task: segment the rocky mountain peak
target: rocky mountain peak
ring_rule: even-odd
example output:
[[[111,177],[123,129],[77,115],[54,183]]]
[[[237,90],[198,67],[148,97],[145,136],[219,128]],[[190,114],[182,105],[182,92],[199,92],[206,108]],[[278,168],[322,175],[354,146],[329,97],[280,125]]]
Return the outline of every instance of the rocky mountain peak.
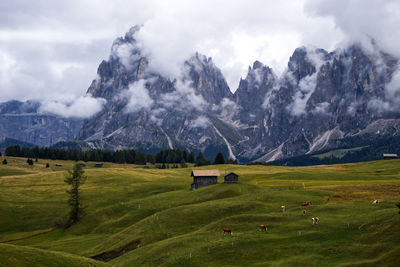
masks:
[[[345,138],[364,135],[400,135],[396,125],[400,125],[400,96],[398,83],[400,75],[397,58],[381,51],[375,46],[365,47],[357,44],[331,52],[311,47],[300,47],[295,50],[289,60],[287,69],[279,79],[273,70],[259,61],[255,61],[249,68],[245,78],[241,79],[236,92],[232,94],[221,71],[211,59],[199,53],[195,53],[182,64],[181,72],[175,77],[163,77],[143,54],[135,38],[136,32],[141,28],[135,26],[123,37],[117,38],[113,44],[109,58],[101,62],[98,68],[98,76],[89,87],[88,93],[107,100],[103,110],[84,122],[77,139],[88,142],[93,148],[114,149],[133,148],[141,151],[155,152],[161,149],[176,147],[203,152],[211,158],[219,151],[232,158],[236,156],[243,161],[253,160],[268,161],[343,146]],[[0,117],[4,122],[0,127],[0,137],[12,137],[20,132],[33,134],[34,138],[20,140],[44,145],[44,137],[49,137],[41,131],[35,132],[39,123],[54,132],[50,135],[65,138],[58,129],[72,125],[70,121],[61,120],[34,113],[37,108],[34,104],[21,105],[17,101],[0,105]],[[17,116],[27,127],[21,132],[16,124],[9,136],[2,125],[11,126]],[[74,131],[67,136],[75,136]]]
[[[192,85],[196,92],[200,93],[207,102],[211,104],[218,104],[225,98],[232,99],[232,94],[226,81],[220,69],[217,67],[215,65],[210,57],[208,58],[201,54],[196,52],[190,59],[185,62],[185,66],[187,67],[188,71],[188,77],[192,84]]]

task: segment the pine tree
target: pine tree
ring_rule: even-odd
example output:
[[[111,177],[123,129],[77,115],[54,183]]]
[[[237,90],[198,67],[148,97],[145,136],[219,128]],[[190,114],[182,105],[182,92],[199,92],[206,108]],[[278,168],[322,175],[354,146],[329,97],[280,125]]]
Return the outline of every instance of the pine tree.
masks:
[[[205,159],[203,154],[201,153],[203,152],[200,152],[197,157],[196,162],[196,164],[194,165],[199,166],[209,165],[210,163],[211,162]]]
[[[71,185],[71,189],[67,191],[69,197],[68,204],[72,207],[69,216],[69,221],[67,227],[71,226],[72,224],[78,222],[81,217],[84,209],[81,200],[81,195],[79,189],[81,185],[85,182],[87,178],[84,174],[84,170],[80,164],[75,164],[72,171],[69,170],[65,182],[69,185]]]
[[[223,155],[220,151],[216,156],[215,161],[214,159],[214,164],[225,164],[225,160]]]
[[[195,163],[195,158],[193,150],[188,156],[188,162],[193,163]]]
[[[2,163],[2,164],[6,165],[8,163],[6,159],[4,159]]]
[[[50,167],[49,163],[46,163],[46,168],[49,168]]]

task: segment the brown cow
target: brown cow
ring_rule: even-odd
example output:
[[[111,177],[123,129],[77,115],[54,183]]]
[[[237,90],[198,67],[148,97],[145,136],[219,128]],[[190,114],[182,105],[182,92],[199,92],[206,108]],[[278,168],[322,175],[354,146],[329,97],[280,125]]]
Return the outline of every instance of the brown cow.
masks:
[[[303,216],[304,216],[308,213],[307,212],[304,208],[303,212]]]
[[[320,223],[319,222],[319,218],[318,217],[314,217],[310,220],[312,220],[312,225]]]
[[[232,233],[231,229],[229,228],[223,228],[224,235],[227,234],[231,235]]]
[[[302,205],[303,206],[311,206],[312,204],[312,202],[310,201],[305,201],[307,202],[303,202]]]
[[[267,226],[262,224],[258,226],[258,229],[261,231],[267,231]]]

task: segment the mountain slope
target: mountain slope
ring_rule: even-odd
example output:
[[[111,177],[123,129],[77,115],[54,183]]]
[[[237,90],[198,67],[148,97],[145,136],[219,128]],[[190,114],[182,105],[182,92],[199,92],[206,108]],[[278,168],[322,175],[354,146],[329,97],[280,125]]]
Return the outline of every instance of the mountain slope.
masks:
[[[17,101],[9,101],[4,103],[0,103],[0,141],[6,138],[10,138],[29,143],[41,146],[50,146],[60,141],[63,141],[75,139],[82,126],[83,120],[66,118],[49,114],[39,113],[40,103],[32,101],[23,102]]]
[[[348,146],[347,141],[350,137],[363,139],[366,134],[371,141],[376,137],[387,138],[400,135],[400,74],[399,59],[384,52],[371,40],[370,44],[354,44],[331,52],[311,47],[301,47],[296,49],[290,58],[285,72],[279,78],[269,67],[258,61],[254,62],[246,77],[240,80],[237,90],[232,94],[221,71],[216,67],[211,58],[195,53],[181,64],[180,72],[171,77],[162,74],[143,51],[143,45],[134,37],[142,28],[134,27],[123,37],[116,39],[112,46],[109,58],[102,61],[97,70],[98,75],[87,90],[88,94],[105,100],[104,109],[85,121],[66,119],[36,112],[41,104],[30,102],[9,102],[0,105],[0,138],[8,137],[39,145],[51,145],[60,141],[77,140],[86,147],[117,150],[131,148],[145,152],[154,152],[168,148],[183,148],[197,152],[201,151],[211,160],[219,150],[227,157],[238,158],[240,162],[255,161],[270,161]]]

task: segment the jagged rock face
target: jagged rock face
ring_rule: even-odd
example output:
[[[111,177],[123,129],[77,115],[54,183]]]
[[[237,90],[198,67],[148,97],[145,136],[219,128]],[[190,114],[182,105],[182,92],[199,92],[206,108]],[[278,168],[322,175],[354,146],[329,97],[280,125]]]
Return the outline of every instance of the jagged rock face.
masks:
[[[385,86],[390,80],[396,66],[397,60],[385,54],[378,52],[374,55],[367,55],[359,46],[353,46],[346,50],[329,53],[323,50],[300,48],[295,51],[288,64],[288,70],[280,80],[280,86],[278,90],[273,90],[264,104],[265,110],[261,112],[263,119],[253,137],[261,144],[256,151],[250,150],[255,157],[259,156],[259,160],[265,161],[309,153],[324,149],[337,147],[341,145],[341,139],[347,136],[361,134],[368,128],[377,128],[372,126],[378,120],[384,120],[385,129],[396,122],[386,120],[400,118],[398,111],[381,111],[374,105],[379,102],[383,108],[389,100],[385,99]],[[391,134],[400,134],[400,132],[391,130]],[[382,128],[381,134],[389,131]],[[250,144],[251,148],[256,144]]]
[[[41,103],[29,101],[25,102],[14,101],[11,101],[0,104],[0,140],[7,138],[11,138],[41,146],[50,146],[60,141],[72,140],[75,139],[82,126],[83,122],[82,120],[62,118],[61,117],[45,114],[37,113]]]
[[[98,70],[98,76],[92,83],[87,92],[94,96],[107,99],[104,109],[84,122],[82,128],[80,122],[37,113],[38,105],[30,101],[22,105],[17,102],[10,102],[0,105],[0,137],[9,137],[41,145],[49,145],[62,140],[78,139],[87,141],[93,148],[120,149],[134,148],[141,151],[152,152],[173,147],[205,152],[206,157],[212,158],[219,151],[232,158],[238,157],[242,161],[256,160],[267,161],[343,146],[348,136],[400,135],[400,86],[393,81],[400,80],[400,69],[396,58],[380,51],[377,47],[368,51],[356,45],[329,53],[322,49],[301,47],[295,50],[289,60],[287,70],[278,78],[272,69],[257,61],[251,66],[245,79],[241,79],[236,92],[232,94],[221,72],[214,64],[211,59],[197,53],[183,62],[181,72],[175,78],[168,78],[157,72],[143,53],[134,36],[141,29],[135,26],[123,38],[119,38],[114,42],[109,59],[100,63]]]
[[[79,138],[87,141],[96,140],[101,144],[115,149],[132,147],[140,150],[151,151],[171,147],[177,147],[203,151],[219,149],[224,150],[226,155],[236,156],[243,160],[261,160],[266,161],[308,153],[342,145],[341,140],[347,136],[374,132],[379,125],[386,127],[380,133],[400,134],[389,125],[398,125],[399,113],[379,108],[379,104],[386,106],[388,101],[385,86],[389,83],[397,65],[397,59],[378,50],[368,54],[356,45],[329,53],[325,50],[303,47],[296,49],[290,58],[286,72],[279,79],[270,68],[257,61],[250,67],[246,78],[241,80],[233,96],[220,70],[213,64],[211,59],[197,53],[183,64],[181,76],[171,80],[148,69],[148,61],[136,46],[135,33],[139,28],[133,28],[126,36],[115,41],[109,60],[101,63],[98,70],[98,78],[93,82],[88,91],[94,96],[108,99],[105,109],[94,117],[86,121]]]
[[[223,121],[225,115],[219,103],[234,104],[231,100],[233,96],[221,72],[213,63],[211,59],[197,53],[183,63],[181,76],[173,80],[168,79],[148,68],[148,61],[137,47],[134,35],[138,28],[134,28],[123,38],[119,38],[114,42],[109,60],[101,63],[98,69],[98,77],[91,85],[87,91],[95,97],[101,97],[106,99],[107,103],[102,111],[86,121],[79,135],[79,139],[94,142],[97,146],[115,149],[133,148],[148,152],[155,152],[161,149],[176,147],[208,152],[211,156],[215,150],[223,150],[229,155],[227,142],[237,142],[241,139],[235,127]],[[228,132],[229,136],[225,137],[221,132]]]

